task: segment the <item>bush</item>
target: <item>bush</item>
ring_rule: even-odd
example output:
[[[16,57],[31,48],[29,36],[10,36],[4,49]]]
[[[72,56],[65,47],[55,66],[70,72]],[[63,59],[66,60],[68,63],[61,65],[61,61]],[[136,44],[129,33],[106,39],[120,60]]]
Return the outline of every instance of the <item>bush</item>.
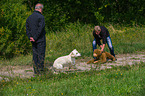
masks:
[[[7,57],[11,57],[16,54],[25,53],[26,53],[26,51],[30,46],[31,45],[26,35],[26,28],[25,26],[26,22],[26,18],[32,13],[28,11],[27,12],[27,7],[21,3],[23,3],[23,1],[17,0],[9,0],[9,2],[5,2],[3,1],[5,0],[1,1],[2,5],[0,9],[1,9],[0,20],[2,23],[0,25],[1,25],[0,30],[0,56]]]

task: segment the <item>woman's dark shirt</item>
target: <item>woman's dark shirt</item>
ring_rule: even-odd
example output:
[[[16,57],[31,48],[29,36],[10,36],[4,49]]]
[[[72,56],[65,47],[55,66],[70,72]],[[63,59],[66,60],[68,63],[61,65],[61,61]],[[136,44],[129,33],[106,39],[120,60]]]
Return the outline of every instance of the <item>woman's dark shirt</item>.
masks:
[[[102,38],[103,44],[106,44],[106,40],[108,36],[110,36],[109,32],[106,27],[102,26],[100,26],[101,30],[100,34],[98,36],[95,32],[95,30],[93,31],[93,35],[96,40],[96,42],[100,47],[101,43],[100,41]]]

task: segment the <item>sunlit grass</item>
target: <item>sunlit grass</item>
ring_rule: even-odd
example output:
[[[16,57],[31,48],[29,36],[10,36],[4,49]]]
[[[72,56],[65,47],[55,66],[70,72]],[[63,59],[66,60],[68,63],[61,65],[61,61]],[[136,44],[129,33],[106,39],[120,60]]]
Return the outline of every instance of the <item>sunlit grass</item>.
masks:
[[[92,34],[92,33],[94,26],[89,25],[85,24],[83,25],[78,22],[77,23],[73,23],[66,26],[66,28],[59,31],[51,32],[46,36],[47,38],[47,42],[46,55],[47,59],[52,60],[52,61],[58,57],[60,56],[69,54],[73,49],[77,49],[82,55],[82,57],[85,57],[92,56],[92,42],[94,38]],[[115,54],[133,53],[137,51],[141,51],[145,49],[145,42],[144,44],[145,38],[145,28],[143,27],[128,27],[116,25],[106,24],[107,25],[103,25],[108,28],[112,41],[113,47],[114,45]],[[109,52],[108,48],[107,46],[104,50]]]
[[[1,59],[0,62],[0,67],[9,66],[7,65],[14,66],[18,65],[22,66],[26,65],[30,65],[31,62],[32,64],[32,55],[30,54],[28,55],[21,55],[17,57],[15,57],[11,59]]]

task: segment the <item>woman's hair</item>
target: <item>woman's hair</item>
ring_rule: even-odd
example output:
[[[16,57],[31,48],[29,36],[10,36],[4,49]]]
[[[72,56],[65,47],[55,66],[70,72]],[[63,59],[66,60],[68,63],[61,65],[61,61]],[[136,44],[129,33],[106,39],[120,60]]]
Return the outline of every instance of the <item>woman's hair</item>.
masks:
[[[100,26],[95,26],[94,30],[97,31],[101,31]]]

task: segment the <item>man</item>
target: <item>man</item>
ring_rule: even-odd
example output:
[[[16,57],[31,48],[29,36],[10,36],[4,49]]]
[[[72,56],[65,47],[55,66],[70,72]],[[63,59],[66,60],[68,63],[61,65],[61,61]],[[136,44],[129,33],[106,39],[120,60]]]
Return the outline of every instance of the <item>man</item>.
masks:
[[[93,33],[94,38],[93,42],[92,46],[93,44],[93,52],[95,48],[96,49],[97,49],[96,45],[97,47],[97,44],[100,46],[102,53],[104,50],[106,42],[110,50],[111,56],[112,54],[115,58],[114,50],[110,36],[109,32],[106,27],[102,26],[95,26]],[[100,41],[101,39],[103,42],[103,46]]]
[[[36,3],[35,10],[32,14],[32,15],[29,16],[26,21],[26,33],[28,37],[32,44],[33,56],[34,65],[33,66],[34,70],[34,74],[41,74],[44,70],[44,62],[45,54],[46,42],[45,33],[46,35],[45,28],[45,23],[44,16],[42,14],[43,8],[43,4],[38,3],[37,5]]]

